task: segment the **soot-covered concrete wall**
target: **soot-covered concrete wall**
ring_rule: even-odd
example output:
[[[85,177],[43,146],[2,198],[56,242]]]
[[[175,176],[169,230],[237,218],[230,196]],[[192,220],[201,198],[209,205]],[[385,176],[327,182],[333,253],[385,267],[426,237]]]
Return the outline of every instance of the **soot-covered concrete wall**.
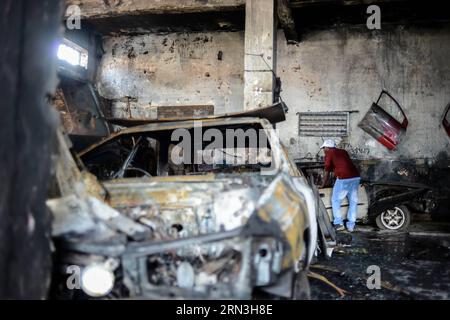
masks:
[[[343,139],[335,139],[356,158],[363,159],[434,158],[450,152],[450,139],[440,125],[445,106],[450,102],[450,26],[435,28],[407,28],[400,26],[391,26],[375,32],[362,28],[341,28],[308,34],[299,46],[288,46],[280,33],[278,47],[278,72],[283,81],[283,96],[290,108],[290,114],[287,121],[279,126],[282,138],[296,158],[307,157],[309,152],[314,156],[322,142],[322,138],[299,137],[297,132],[298,124],[297,112],[320,111],[360,111],[350,115],[350,135]],[[397,151],[389,151],[357,126],[371,105],[378,97],[383,88],[390,92],[402,106],[409,120],[407,133]],[[394,108],[387,108],[397,119],[401,118]]]
[[[277,71],[283,82],[282,96],[290,108],[287,121],[278,125],[281,137],[295,159],[315,156],[323,138],[303,137],[298,136],[298,112],[319,111],[360,111],[350,115],[350,135],[343,139],[335,139],[357,159],[431,159],[441,156],[447,156],[450,149],[450,139],[440,125],[442,113],[450,100],[450,25],[437,27],[416,27],[388,26],[379,31],[371,31],[363,27],[342,27],[304,34],[302,42],[298,45],[287,45],[283,33],[278,33]],[[144,113],[151,105],[173,105],[214,104],[216,114],[220,113],[243,110],[243,86],[244,32],[209,32],[200,33],[159,35],[151,34],[132,37],[110,37],[104,39],[105,54],[102,60],[97,81],[98,89],[104,97],[115,100],[113,112],[116,116],[129,116],[128,102],[133,116]],[[405,138],[396,152],[389,151],[356,126],[383,88],[389,91],[404,108],[410,123]]]
[[[106,52],[103,58],[99,69],[97,86],[100,94],[109,99],[114,100],[112,111],[113,116],[119,117],[129,115],[128,102],[130,103],[132,116],[138,117],[146,114],[151,106],[196,105],[214,105],[217,113],[238,111],[242,109],[243,104],[244,32],[214,32],[212,33],[194,33],[188,34],[174,33],[166,35],[156,35],[152,34],[136,36],[109,37],[104,39],[104,48]]]

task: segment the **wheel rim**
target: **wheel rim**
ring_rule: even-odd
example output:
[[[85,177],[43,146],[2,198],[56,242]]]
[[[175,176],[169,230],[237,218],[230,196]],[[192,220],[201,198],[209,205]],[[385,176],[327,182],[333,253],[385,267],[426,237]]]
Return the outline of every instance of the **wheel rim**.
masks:
[[[406,219],[406,216],[404,212],[400,208],[396,207],[395,208],[382,212],[381,217],[381,222],[385,228],[389,229],[390,230],[397,230],[401,228],[405,223]]]

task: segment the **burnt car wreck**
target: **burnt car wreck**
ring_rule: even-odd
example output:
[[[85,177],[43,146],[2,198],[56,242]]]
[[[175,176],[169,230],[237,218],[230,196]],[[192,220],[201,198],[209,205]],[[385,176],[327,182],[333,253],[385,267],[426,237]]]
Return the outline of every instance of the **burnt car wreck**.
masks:
[[[169,300],[186,310],[196,305],[218,304],[207,300],[269,300],[271,314],[279,316],[275,300],[413,300],[450,299],[450,12],[443,1],[380,0],[374,1],[302,0],[0,0],[3,24],[0,51],[2,102],[0,193],[0,299],[75,300]],[[223,302],[224,310],[240,311],[254,302]],[[161,307],[176,314],[159,301],[144,305],[151,313]],[[302,307],[291,314],[304,314]],[[181,312],[178,316],[195,315]]]
[[[202,121],[203,128],[220,130],[256,128],[264,133],[268,141],[267,149],[275,166],[264,175],[260,171],[268,164],[212,165],[174,164],[168,154],[175,148],[170,142],[171,133],[176,129],[193,130],[198,120],[151,123],[122,129],[72,157],[63,134],[59,135],[60,154],[56,167],[55,197],[47,202],[54,216],[53,231],[58,261],[53,284],[53,295],[63,298],[77,298],[85,295],[112,298],[180,298],[199,299],[230,298],[249,299],[259,292],[286,298],[306,298],[309,294],[306,273],[315,251],[317,240],[316,211],[317,203],[308,183],[288,157],[269,121],[255,117],[213,117]],[[82,266],[80,290],[67,290],[71,265]],[[104,288],[91,288],[88,281],[96,272],[105,277]]]
[[[372,181],[368,179],[364,179],[359,187],[358,193],[359,195],[358,207],[356,219],[360,224],[372,226],[377,226],[380,230],[401,231],[399,232],[407,231],[410,225],[412,218],[412,212],[416,213],[434,215],[439,207],[442,201],[446,199],[446,195],[435,187],[423,183],[403,181],[385,180]],[[312,163],[297,163],[298,168],[315,184],[319,184],[322,179],[323,165],[325,164],[318,162]],[[320,197],[329,219],[333,220],[332,205],[332,194],[333,190],[330,186],[318,190],[318,197]],[[345,218],[347,215],[349,205],[347,199],[343,199],[342,210]]]
[[[376,225],[381,229],[388,230],[405,230],[409,227],[411,220],[411,211],[425,213],[432,213],[437,208],[440,197],[435,189],[426,185],[417,183],[397,182],[386,182],[381,181],[377,182],[366,182],[365,184],[370,201],[370,205],[368,215],[371,222],[375,221]]]

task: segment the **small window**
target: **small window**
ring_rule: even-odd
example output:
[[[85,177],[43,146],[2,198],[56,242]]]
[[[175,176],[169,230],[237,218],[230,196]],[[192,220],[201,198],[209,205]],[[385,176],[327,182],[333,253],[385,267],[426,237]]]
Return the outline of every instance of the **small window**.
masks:
[[[59,45],[58,51],[57,55],[59,59],[68,63],[74,66],[80,66],[87,69],[88,63],[88,51],[85,49],[79,46],[70,40],[64,39],[63,43]]]

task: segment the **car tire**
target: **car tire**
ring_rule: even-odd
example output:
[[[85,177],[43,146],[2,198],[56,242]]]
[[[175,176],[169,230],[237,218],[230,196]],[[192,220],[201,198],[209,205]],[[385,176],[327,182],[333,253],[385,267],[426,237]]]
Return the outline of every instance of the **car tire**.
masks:
[[[396,206],[390,209],[385,210],[378,215],[375,220],[377,227],[382,230],[401,231],[407,230],[410,224],[411,218],[411,214],[409,209],[406,206],[402,205],[400,206]]]
[[[299,271],[295,276],[293,283],[292,298],[292,300],[310,300],[311,298],[309,282],[307,276],[307,272],[305,271]]]

